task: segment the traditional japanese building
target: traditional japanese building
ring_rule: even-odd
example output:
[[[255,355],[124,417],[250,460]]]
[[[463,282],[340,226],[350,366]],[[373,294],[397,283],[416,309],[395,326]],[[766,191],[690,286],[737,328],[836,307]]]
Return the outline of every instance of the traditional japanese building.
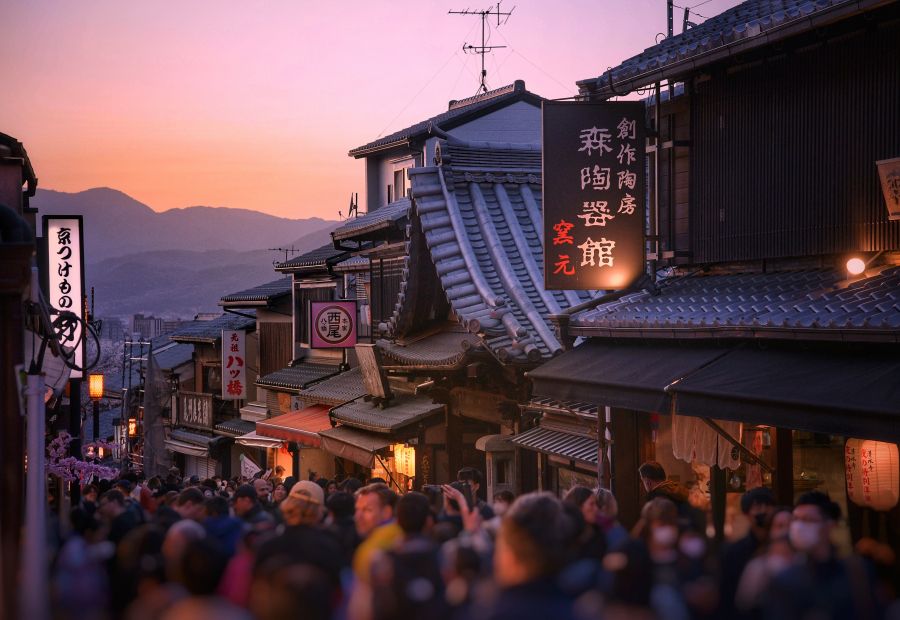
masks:
[[[781,504],[792,504],[797,494],[812,488],[828,492],[849,517],[844,544],[865,534],[888,539],[897,547],[897,444],[900,427],[900,224],[889,210],[891,196],[880,187],[878,170],[900,156],[900,2],[772,2],[749,0],[578,85],[585,100],[601,101],[641,89],[656,91],[647,101],[649,200],[647,268],[650,280],[555,317],[568,351],[530,374],[535,394],[527,408],[541,416],[538,428],[512,440],[557,459],[600,465],[600,476],[611,481],[626,525],[635,521],[641,502],[637,466],[647,458],[662,462],[671,476],[692,488],[692,502],[711,509],[711,525],[719,535],[741,529],[735,504],[741,492],[758,485],[772,486]],[[594,439],[578,453],[552,444],[561,423],[594,428]]]

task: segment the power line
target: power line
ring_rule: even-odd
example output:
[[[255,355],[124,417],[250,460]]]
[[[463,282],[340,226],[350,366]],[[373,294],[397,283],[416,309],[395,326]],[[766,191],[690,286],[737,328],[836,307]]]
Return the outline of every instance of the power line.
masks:
[[[515,8],[505,13],[500,8],[500,1],[497,2],[496,9],[492,6],[485,10],[450,10],[447,14],[465,16],[479,16],[481,21],[481,45],[475,45],[464,43],[461,49],[466,53],[473,53],[481,56],[481,66],[480,83],[478,93],[488,92],[485,64],[485,55],[495,49],[503,48],[507,46],[489,45],[490,37],[488,18],[497,17],[497,29],[501,24],[501,17],[505,17],[503,24],[507,23]]]
[[[566,85],[554,76],[526,57],[514,47],[509,46],[510,52],[510,56],[516,54],[539,71],[562,87],[567,91],[571,91],[571,86]],[[497,30],[498,33],[505,43],[509,44],[509,42],[501,32]]]

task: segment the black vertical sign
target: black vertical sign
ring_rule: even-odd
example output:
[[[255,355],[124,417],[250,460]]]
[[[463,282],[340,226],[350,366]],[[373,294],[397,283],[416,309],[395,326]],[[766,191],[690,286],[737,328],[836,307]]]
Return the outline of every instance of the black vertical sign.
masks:
[[[643,102],[611,102],[597,103],[544,101],[543,106],[543,187],[545,288],[549,290],[613,290],[626,288],[644,269],[645,141],[644,106]]]

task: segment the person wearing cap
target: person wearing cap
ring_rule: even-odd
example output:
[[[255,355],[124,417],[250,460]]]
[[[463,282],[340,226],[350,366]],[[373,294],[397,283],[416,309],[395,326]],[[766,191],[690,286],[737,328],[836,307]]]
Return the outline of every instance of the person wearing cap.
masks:
[[[233,503],[233,509],[236,516],[253,527],[263,527],[274,526],[274,518],[267,512],[263,509],[258,500],[258,495],[256,489],[251,484],[244,484],[237,489],[232,499]]]
[[[320,524],[324,515],[324,490],[313,481],[300,481],[293,486],[289,495],[282,501],[280,508],[285,525],[284,531],[263,543],[258,550],[254,567],[254,577],[263,579],[270,573],[287,565],[310,565],[322,571],[327,577],[332,586],[333,600],[337,600],[340,590],[340,573],[344,565],[345,556],[336,537]]]

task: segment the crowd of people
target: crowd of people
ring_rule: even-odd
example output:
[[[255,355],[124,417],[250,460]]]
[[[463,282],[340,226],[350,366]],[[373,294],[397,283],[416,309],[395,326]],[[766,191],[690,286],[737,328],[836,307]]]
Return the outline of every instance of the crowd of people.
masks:
[[[639,521],[630,532],[619,523],[616,499],[609,490],[575,486],[560,498],[548,492],[498,493],[488,502],[479,498],[483,478],[477,469],[463,468],[454,482],[399,494],[381,479],[296,480],[276,474],[268,479],[180,479],[177,470],[145,481],[131,475],[113,483],[87,484],[70,515],[71,531],[60,543],[52,563],[54,618],[215,619],[408,620],[575,618],[645,619],[660,618],[894,618],[893,557],[889,548],[869,541],[848,557],[839,557],[830,537],[841,516],[839,506],[821,492],[807,492],[790,507],[777,506],[772,492],[761,486],[743,494],[740,507],[751,525],[746,537],[718,547],[707,535],[706,516],[691,506],[681,486],[667,478],[660,464],[650,462],[639,469],[648,496]]]

